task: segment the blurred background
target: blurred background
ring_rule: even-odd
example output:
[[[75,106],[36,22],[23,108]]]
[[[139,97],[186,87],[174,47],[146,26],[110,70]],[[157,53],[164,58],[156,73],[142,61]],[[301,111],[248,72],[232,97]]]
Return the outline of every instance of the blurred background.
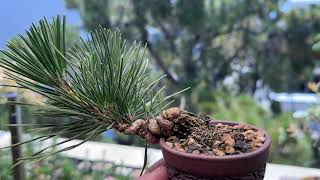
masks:
[[[320,168],[320,110],[317,84],[320,80],[320,34],[320,0],[314,0],[204,0],[200,1],[192,0],[90,0],[28,0],[6,0],[1,2],[0,11],[0,48],[5,49],[6,41],[12,41],[18,33],[24,34],[24,30],[44,16],[50,19],[59,13],[67,16],[67,44],[70,48],[79,37],[86,38],[87,33],[100,25],[107,28],[120,30],[129,43],[137,40],[146,45],[146,56],[150,61],[150,66],[155,75],[168,74],[164,82],[168,94],[187,87],[192,88],[175,99],[175,104],[193,112],[208,114],[217,119],[230,120],[252,124],[266,129],[272,137],[272,144],[269,161],[271,163]],[[33,168],[26,168],[29,179],[103,179],[110,178],[127,179],[134,178],[137,168],[118,169],[122,164],[106,160],[96,162],[60,155],[37,163]],[[111,131],[105,133],[94,141],[103,143],[143,146],[144,142],[136,138],[129,138]],[[41,96],[25,91],[3,87],[0,90],[3,103],[8,99],[8,93],[14,93],[23,101],[42,101]],[[13,179],[6,171],[11,165],[10,151],[0,151],[0,179]],[[0,105],[0,141],[4,141],[6,135],[9,111],[7,105]],[[21,107],[21,118],[23,123],[45,123],[58,120],[32,117],[30,108]],[[24,147],[24,154],[33,153],[38,145]],[[3,77],[1,68],[0,84],[8,83]],[[28,132],[28,136],[35,135]],[[64,122],[63,118],[58,122]]]

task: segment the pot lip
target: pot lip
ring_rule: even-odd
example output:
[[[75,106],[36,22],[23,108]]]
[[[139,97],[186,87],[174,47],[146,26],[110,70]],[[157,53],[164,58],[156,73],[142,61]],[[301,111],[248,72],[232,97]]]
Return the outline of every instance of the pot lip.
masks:
[[[182,152],[177,151],[167,146],[163,137],[160,140],[160,144],[162,149],[171,153],[171,154],[175,154],[186,158],[193,159],[204,160],[208,161],[212,160],[216,161],[225,160],[235,160],[244,159],[257,156],[258,155],[268,150],[269,147],[271,142],[271,138],[269,134],[263,129],[257,128],[256,126],[252,126],[257,130],[261,130],[265,135],[265,139],[266,137],[264,144],[258,149],[254,150],[254,151],[238,155],[217,156],[199,155],[192,154],[188,153]],[[242,124],[242,123],[230,121],[218,120],[213,120],[217,123],[228,124],[232,124],[236,125],[238,124]]]

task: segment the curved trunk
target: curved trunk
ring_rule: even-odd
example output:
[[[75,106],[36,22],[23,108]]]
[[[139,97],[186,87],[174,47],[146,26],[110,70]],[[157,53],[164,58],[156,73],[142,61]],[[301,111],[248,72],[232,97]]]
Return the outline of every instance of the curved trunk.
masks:
[[[161,137],[168,137],[174,134],[174,130],[180,123],[181,119],[186,119],[182,117],[189,116],[188,112],[185,111],[177,107],[173,107],[166,110],[162,112],[162,114],[154,118],[146,119],[147,120],[139,119],[137,120],[130,125],[131,124],[122,123],[118,123],[115,127],[118,131],[128,135],[137,135],[144,139],[149,143],[154,144],[158,143]]]

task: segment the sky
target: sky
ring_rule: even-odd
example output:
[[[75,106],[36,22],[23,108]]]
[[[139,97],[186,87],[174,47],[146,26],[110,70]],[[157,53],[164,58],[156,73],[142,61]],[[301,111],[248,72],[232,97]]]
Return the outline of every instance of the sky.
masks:
[[[75,25],[81,25],[81,20],[79,16],[75,11],[65,10],[64,4],[64,0],[1,0],[0,13],[0,49],[5,47],[5,43],[13,37],[15,37],[19,33],[24,33],[25,29],[29,27],[31,23],[36,22],[43,17],[50,19],[54,16],[60,14],[67,15],[67,23]]]

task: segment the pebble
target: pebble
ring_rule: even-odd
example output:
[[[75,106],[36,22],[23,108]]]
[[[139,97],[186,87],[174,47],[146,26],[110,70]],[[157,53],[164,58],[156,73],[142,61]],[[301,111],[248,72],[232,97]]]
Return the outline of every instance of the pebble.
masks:
[[[239,128],[242,129],[247,130],[251,130],[252,128],[252,126],[244,124],[239,124]]]
[[[181,144],[179,143],[174,143],[174,148],[177,149],[182,148]]]
[[[259,136],[256,138],[259,142],[264,142],[265,141],[265,137]]]
[[[224,142],[227,146],[234,146],[235,144],[235,140],[233,139],[229,139]]]
[[[231,146],[226,146],[225,149],[225,153],[230,154],[234,154],[235,153],[235,149]]]
[[[181,152],[185,152],[184,148],[182,148],[181,144],[177,143],[174,143],[174,149],[176,149],[176,150]]]
[[[256,136],[255,132],[252,130],[248,130],[242,133],[245,137],[245,139],[249,140],[253,140]]]
[[[230,134],[224,134],[222,138],[223,143],[224,142],[233,138],[231,136]]]
[[[218,149],[213,149],[212,152],[217,156],[223,156],[226,154],[224,152]]]
[[[192,138],[191,137],[188,141],[188,145],[191,145],[196,143],[196,141]]]
[[[169,142],[166,142],[167,146],[171,148],[173,148],[173,143]]]
[[[197,155],[201,154],[199,150],[195,150],[191,152],[193,153],[191,154],[196,154]]]
[[[256,132],[256,135],[262,137],[264,137],[265,136],[263,132],[260,130]]]
[[[262,147],[263,145],[263,143],[256,143],[255,146],[258,147]]]
[[[235,148],[236,147],[240,149],[246,150],[247,149],[247,145],[244,141],[238,140],[237,140],[235,144]]]

